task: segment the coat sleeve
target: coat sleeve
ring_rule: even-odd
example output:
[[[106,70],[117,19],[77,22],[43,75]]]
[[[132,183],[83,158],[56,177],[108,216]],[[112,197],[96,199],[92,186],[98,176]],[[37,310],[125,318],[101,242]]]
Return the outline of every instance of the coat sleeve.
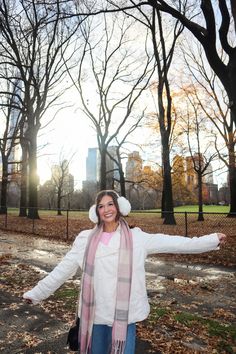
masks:
[[[206,235],[199,237],[195,237],[191,238],[182,236],[175,236],[163,234],[152,234],[146,233],[140,230],[144,244],[147,254],[162,253],[172,253],[193,254],[202,253],[219,249],[219,240],[216,232],[208,235]]]
[[[64,257],[61,261],[46,277],[39,281],[35,287],[28,291],[23,294],[23,298],[32,300],[33,304],[36,304],[47,298],[51,295],[66,281],[75,274],[79,267],[82,267],[84,253],[87,242],[89,229],[85,231],[80,233],[76,238],[71,249]]]

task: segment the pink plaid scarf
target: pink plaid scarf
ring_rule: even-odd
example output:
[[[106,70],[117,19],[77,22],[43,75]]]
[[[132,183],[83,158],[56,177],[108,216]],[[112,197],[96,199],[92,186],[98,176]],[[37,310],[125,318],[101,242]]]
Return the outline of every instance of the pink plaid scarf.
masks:
[[[126,220],[120,219],[121,232],[119,254],[118,273],[116,299],[115,315],[112,330],[112,343],[111,354],[123,354],[125,346],[126,336],[128,321],[129,304],[132,275],[132,266],[133,246],[132,235]],[[94,263],[96,252],[103,230],[103,224],[98,227],[95,227],[91,233],[85,252],[82,283],[82,287],[80,327],[80,354],[88,354],[90,348],[95,308],[94,289]]]

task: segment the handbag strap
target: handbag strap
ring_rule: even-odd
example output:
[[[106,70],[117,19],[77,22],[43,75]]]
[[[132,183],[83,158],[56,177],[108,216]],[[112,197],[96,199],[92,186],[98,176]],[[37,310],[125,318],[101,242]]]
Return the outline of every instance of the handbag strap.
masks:
[[[78,295],[76,303],[75,317],[75,321],[74,321],[76,325],[76,323],[78,318],[79,304],[80,296],[80,292],[79,290]]]

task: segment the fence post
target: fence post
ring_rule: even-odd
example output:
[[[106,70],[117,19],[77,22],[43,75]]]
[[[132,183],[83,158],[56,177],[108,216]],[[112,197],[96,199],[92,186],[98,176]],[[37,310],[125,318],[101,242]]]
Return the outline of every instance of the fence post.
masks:
[[[69,224],[68,226],[69,222],[69,211],[67,208],[67,217],[66,221],[67,219],[66,228],[66,241],[68,241],[69,237]]]
[[[7,228],[7,212],[5,215],[5,228]]]
[[[32,232],[34,235],[35,231],[35,220],[33,216],[32,223]]]
[[[187,213],[186,210],[184,214],[185,216],[185,237],[189,236],[188,235],[188,224],[187,217]]]

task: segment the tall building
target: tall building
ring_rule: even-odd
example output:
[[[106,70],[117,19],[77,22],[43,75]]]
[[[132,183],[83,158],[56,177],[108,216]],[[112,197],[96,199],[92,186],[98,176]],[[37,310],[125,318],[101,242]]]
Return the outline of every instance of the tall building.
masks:
[[[206,170],[205,175],[205,182],[210,184],[214,184],[213,171],[212,165],[210,164],[209,164]]]
[[[99,179],[100,162],[100,158],[99,149],[97,148],[88,148],[88,154],[86,160],[86,181],[95,182],[97,182]]]
[[[86,182],[98,182],[100,177],[100,168],[101,162],[100,153],[98,148],[89,148],[88,150],[88,154],[86,160]],[[119,175],[115,161],[108,155],[106,156],[107,188],[113,188],[114,179],[119,179]],[[116,147],[114,146],[110,146],[112,147],[108,147],[108,152],[115,160],[116,156]]]
[[[197,197],[198,189],[198,178],[197,173],[194,169],[194,165],[198,167],[199,163],[203,164],[202,165],[202,170],[205,166],[204,156],[196,154],[193,157],[189,156],[185,157],[176,155],[173,160],[173,168],[174,176],[173,180],[179,185],[186,186],[187,190]],[[212,164],[209,164],[206,170],[203,174],[202,179],[202,186],[203,202],[207,204],[208,203],[212,203],[216,204],[218,201],[218,185],[214,184]]]
[[[172,169],[174,173],[174,179],[176,183],[178,183],[179,186],[184,185],[186,182],[185,177],[185,157],[177,155],[173,158],[173,164]]]
[[[138,151],[134,151],[128,155],[128,159],[126,165],[126,180],[129,181],[137,182],[140,177],[142,174],[142,160],[140,155]]]
[[[197,179],[197,175],[193,167],[193,160],[191,156],[187,156],[185,159],[185,181],[188,189],[192,191],[194,191],[198,183]]]

